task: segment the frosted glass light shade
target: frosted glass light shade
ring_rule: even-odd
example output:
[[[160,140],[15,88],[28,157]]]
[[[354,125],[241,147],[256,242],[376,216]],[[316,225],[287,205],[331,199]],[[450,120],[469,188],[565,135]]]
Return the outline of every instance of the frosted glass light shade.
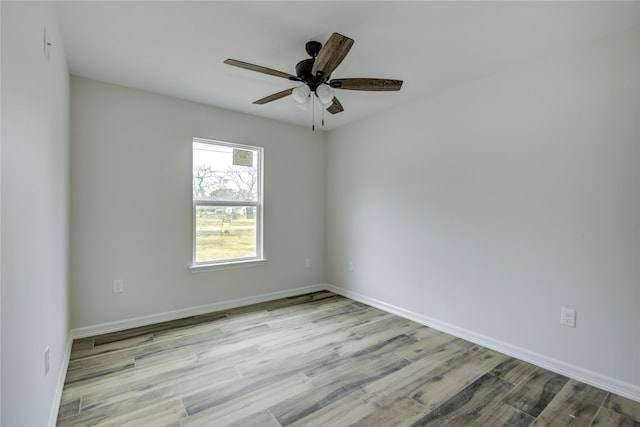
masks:
[[[309,86],[305,85],[300,85],[302,86],[297,87],[292,90],[292,95],[294,99],[295,102],[299,104],[304,104],[308,102],[309,100],[310,90]]]
[[[322,84],[316,88],[316,93],[320,101],[323,105],[327,105],[333,103],[334,93],[334,89],[329,86],[330,85]]]

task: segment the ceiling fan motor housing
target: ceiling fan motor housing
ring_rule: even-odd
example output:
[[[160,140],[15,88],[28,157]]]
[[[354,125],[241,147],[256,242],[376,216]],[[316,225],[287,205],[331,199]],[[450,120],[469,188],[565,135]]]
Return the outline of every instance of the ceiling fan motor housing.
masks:
[[[327,80],[330,76],[322,76],[320,77],[312,75],[312,69],[315,59],[316,58],[311,58],[300,61],[295,67],[296,71],[296,75],[314,91],[321,84]]]

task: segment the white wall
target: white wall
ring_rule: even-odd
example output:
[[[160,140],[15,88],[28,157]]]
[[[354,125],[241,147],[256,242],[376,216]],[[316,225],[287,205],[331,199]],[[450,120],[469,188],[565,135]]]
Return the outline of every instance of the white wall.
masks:
[[[2,267],[1,243],[0,246],[0,380],[1,382],[2,362],[2,326],[1,328],[2,320],[2,272],[1,265]],[[2,199],[1,195],[2,181],[2,163],[1,159],[2,145],[2,136],[1,132],[2,126],[2,112],[1,101],[0,104],[0,243],[1,241],[2,231],[1,227],[2,221]],[[2,421],[2,388],[0,383],[0,424]],[[2,15],[2,8],[0,3],[0,46],[2,46],[2,33],[1,29]],[[0,101],[2,98],[2,87],[1,78],[0,79]],[[0,76],[1,76],[2,64],[2,59],[0,54]]]
[[[327,281],[338,288],[394,307],[489,342],[500,343],[557,367],[565,367],[640,399],[640,191],[640,29],[568,50],[405,106],[330,133],[327,156]],[[562,306],[577,309],[577,328],[571,329],[558,324]],[[354,270],[349,272],[348,261],[353,260]]]
[[[319,132],[184,101],[72,76],[71,83],[71,187],[71,236],[72,328],[81,328],[278,292],[319,284],[324,281],[324,250],[325,136]],[[192,245],[191,156],[192,137],[201,137],[264,147],[265,173],[264,191],[265,253],[268,261],[264,266],[202,273],[189,272]],[[112,294],[113,279],[124,279],[125,293]],[[311,268],[304,268],[304,259],[311,258]]]
[[[0,381],[1,383],[2,361],[2,305],[2,267],[1,243],[0,246]],[[2,107],[0,102],[0,243],[1,241],[2,231],[1,227],[2,221],[2,199],[1,195],[2,181],[2,159],[1,155],[2,149],[2,136],[1,132],[2,126]],[[0,424],[2,421],[2,387],[0,383]],[[2,33],[1,29],[2,15],[2,6],[0,3],[0,46],[2,46]],[[0,79],[0,100],[2,99],[2,87],[1,78]],[[2,58],[0,53],[0,76],[1,76],[2,64]]]
[[[68,317],[68,292],[69,148],[69,77],[64,50],[53,5],[48,3],[2,1],[2,10],[2,116],[1,215],[2,291],[1,306],[2,348],[1,384],[2,392],[2,417],[0,423],[4,426],[46,426],[57,409],[57,384],[63,379],[69,326]],[[43,54],[43,32],[46,27],[53,43],[48,61]],[[44,349],[50,347],[50,371],[46,377],[44,371]]]

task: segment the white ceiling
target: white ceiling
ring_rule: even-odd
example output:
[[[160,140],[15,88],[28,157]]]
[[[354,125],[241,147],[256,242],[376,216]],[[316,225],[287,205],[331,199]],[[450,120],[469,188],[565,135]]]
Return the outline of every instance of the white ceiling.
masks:
[[[367,92],[340,90],[337,94],[346,111],[335,115],[326,114],[326,129],[331,129],[407,102],[519,64],[554,51],[595,39],[640,24],[640,2],[591,1],[489,2],[355,1],[256,1],[159,1],[57,1],[58,12],[71,73],[77,75],[304,126],[310,126],[312,112],[296,109],[290,96],[265,105],[252,105],[254,100],[297,85],[287,80],[222,64],[228,57],[295,74],[294,65],[307,57],[303,46],[310,40],[325,41],[333,31],[354,38],[355,42],[345,61],[334,71],[332,77],[376,77],[405,80],[401,92]]]

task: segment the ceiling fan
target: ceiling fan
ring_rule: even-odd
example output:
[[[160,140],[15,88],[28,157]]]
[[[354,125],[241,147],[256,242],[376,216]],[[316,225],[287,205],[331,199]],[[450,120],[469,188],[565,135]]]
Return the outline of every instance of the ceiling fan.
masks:
[[[300,61],[295,67],[296,75],[233,59],[226,59],[224,63],[230,65],[286,79],[304,83],[300,86],[281,91],[255,101],[252,104],[265,104],[292,95],[297,104],[302,107],[314,102],[314,98],[318,99],[323,106],[329,113],[336,114],[345,110],[338,99],[334,95],[334,89],[339,89],[369,91],[399,91],[404,81],[378,78],[344,78],[330,79],[331,75],[344,59],[353,45],[354,40],[338,33],[333,33],[324,45],[317,41],[310,41],[306,43],[305,50],[311,58]]]

